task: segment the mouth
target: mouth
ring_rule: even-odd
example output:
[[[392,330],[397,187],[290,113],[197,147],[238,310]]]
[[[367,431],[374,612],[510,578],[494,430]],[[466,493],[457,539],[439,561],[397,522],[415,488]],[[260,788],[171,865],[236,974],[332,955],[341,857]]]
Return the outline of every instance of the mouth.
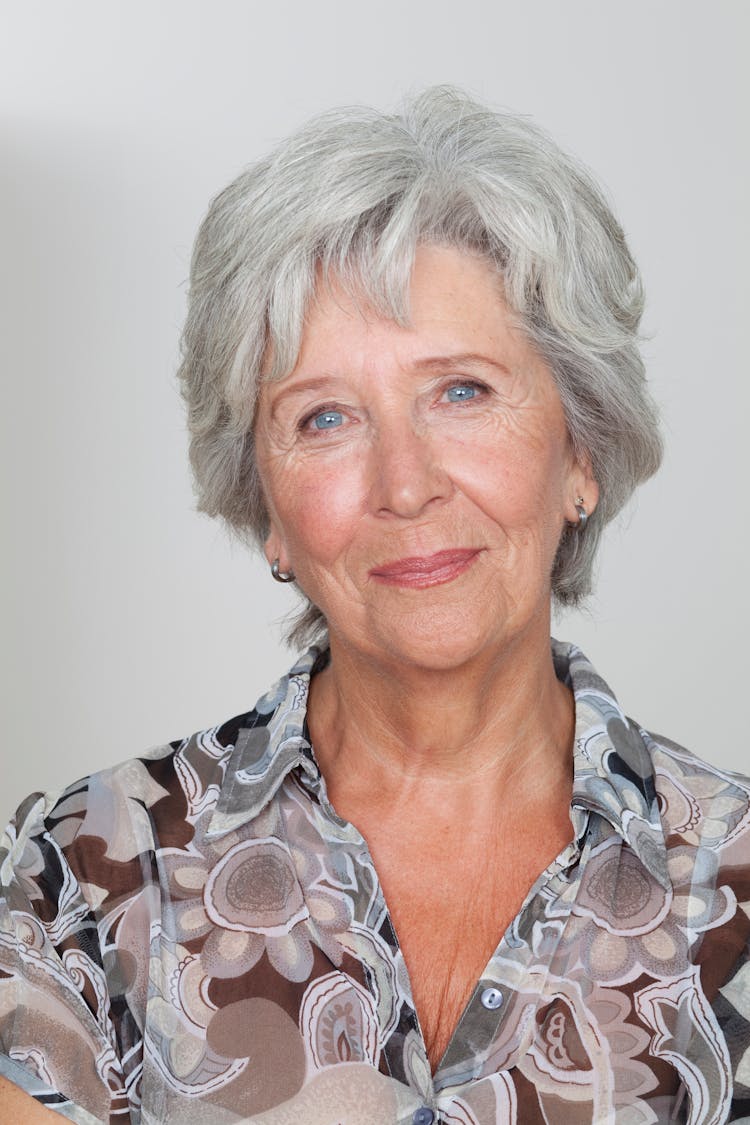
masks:
[[[458,548],[440,551],[428,556],[410,557],[383,564],[372,569],[369,573],[371,578],[386,585],[415,588],[426,588],[450,582],[468,570],[480,553],[480,548]]]

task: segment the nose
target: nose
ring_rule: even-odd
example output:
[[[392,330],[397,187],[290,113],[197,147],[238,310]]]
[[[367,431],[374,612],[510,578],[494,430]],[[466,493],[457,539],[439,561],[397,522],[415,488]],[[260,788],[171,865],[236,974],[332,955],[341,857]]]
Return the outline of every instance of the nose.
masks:
[[[429,506],[449,499],[453,493],[453,484],[430,435],[419,431],[412,421],[404,419],[399,423],[391,423],[386,427],[381,427],[376,440],[371,447],[373,485],[371,493],[372,510],[379,516],[394,516],[410,519],[417,517]]]

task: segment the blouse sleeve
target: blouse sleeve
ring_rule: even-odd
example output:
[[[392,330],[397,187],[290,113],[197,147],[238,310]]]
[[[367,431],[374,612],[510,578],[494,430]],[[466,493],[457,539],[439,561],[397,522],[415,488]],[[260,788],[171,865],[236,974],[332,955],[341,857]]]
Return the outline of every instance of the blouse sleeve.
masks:
[[[66,855],[65,843],[74,840],[81,818],[60,816],[60,804],[35,793],[22,804],[0,842],[0,1073],[45,1106],[82,1125],[96,1122],[128,1119],[122,1069],[117,1054],[111,1014],[111,1005],[91,889],[80,879]],[[67,793],[68,808],[75,808],[76,795]],[[56,806],[59,817],[49,818]]]

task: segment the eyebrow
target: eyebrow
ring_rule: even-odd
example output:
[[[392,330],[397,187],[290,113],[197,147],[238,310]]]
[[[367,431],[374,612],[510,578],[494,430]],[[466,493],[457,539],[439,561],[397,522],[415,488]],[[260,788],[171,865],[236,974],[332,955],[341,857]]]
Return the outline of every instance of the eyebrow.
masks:
[[[414,361],[412,368],[416,371],[427,371],[464,365],[492,367],[506,377],[513,374],[508,366],[481,353],[464,352],[445,355],[424,357]],[[281,390],[272,405],[271,416],[273,417],[282,401],[288,398],[302,395],[315,390],[325,389],[337,377],[333,374],[307,377],[294,384]]]
[[[414,365],[415,369],[429,369],[464,364],[490,366],[494,368],[504,375],[511,375],[511,370],[508,366],[481,353],[465,352],[433,357],[428,357],[415,361]]]
[[[336,377],[332,374],[306,378],[288,387],[282,389],[278,394],[272,404],[270,413],[273,419],[281,403],[288,398],[300,396],[312,391],[323,389],[329,386],[332,380]]]

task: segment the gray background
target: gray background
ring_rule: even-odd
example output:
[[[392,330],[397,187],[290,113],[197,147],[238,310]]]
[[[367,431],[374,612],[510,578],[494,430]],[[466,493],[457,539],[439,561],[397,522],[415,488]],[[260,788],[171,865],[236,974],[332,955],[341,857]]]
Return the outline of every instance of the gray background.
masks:
[[[493,103],[532,115],[595,170],[611,195],[644,273],[648,296],[645,353],[669,440],[666,465],[607,538],[597,594],[586,611],[557,622],[556,635],[579,642],[611,683],[629,714],[722,765],[748,769],[744,714],[748,463],[746,333],[749,172],[747,47],[750,6],[743,1],[494,2],[265,3],[191,0],[45,3],[3,4],[0,86],[2,141],[2,284],[3,626],[2,821],[27,791],[60,786],[78,776],[246,709],[291,659],[279,640],[278,619],[291,607],[290,593],[272,582],[262,562],[231,546],[220,529],[193,513],[182,412],[174,377],[191,241],[209,198],[249,162],[313,112],[352,100],[392,108],[404,90],[436,82],[458,83]]]

